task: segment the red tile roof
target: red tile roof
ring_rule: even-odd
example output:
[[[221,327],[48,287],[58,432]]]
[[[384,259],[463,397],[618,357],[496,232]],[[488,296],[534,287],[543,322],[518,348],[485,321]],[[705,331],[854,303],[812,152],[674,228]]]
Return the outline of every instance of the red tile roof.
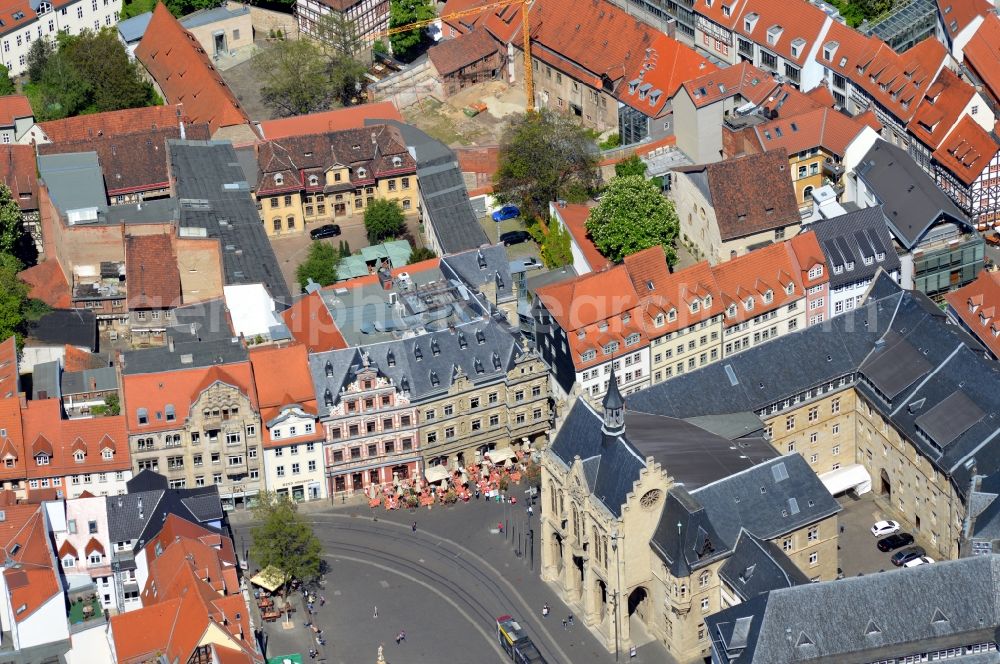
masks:
[[[292,404],[302,405],[308,412],[316,413],[315,394],[309,364],[308,351],[305,345],[295,343],[291,345],[252,348],[249,353],[260,408],[286,406]]]
[[[470,197],[493,192],[493,179],[499,167],[499,146],[452,147],[466,182]]]
[[[2,144],[0,154],[0,181],[7,185],[22,211],[33,211],[38,209],[38,193],[37,166],[35,162],[35,153],[33,147],[29,145]]]
[[[738,95],[749,102],[756,104],[762,104],[779,85],[770,74],[745,61],[735,65],[711,72],[684,82],[682,86],[696,107],[703,107],[723,99]]]
[[[111,472],[131,469],[129,448],[124,416],[114,416],[95,418],[61,419],[61,401],[56,398],[28,401],[20,413],[24,450],[16,461],[15,468],[20,468],[21,475],[31,478],[57,477],[79,473],[83,467],[88,472]],[[34,457],[40,452],[44,452],[50,456],[47,465],[38,465]],[[84,460],[77,463],[73,454],[79,449],[85,452]],[[111,451],[111,459],[105,459],[102,452],[106,449]]]
[[[10,336],[0,344],[0,398],[16,397],[19,391],[19,374],[16,343],[16,336]]]
[[[937,0],[939,15],[949,35],[954,37],[971,23],[977,17],[986,15],[994,9],[993,4],[987,0]]]
[[[964,63],[972,69],[975,74],[989,91],[994,100],[1000,100],[1000,18],[990,12],[985,18],[982,24],[963,49]]]
[[[94,369],[108,366],[108,362],[99,355],[83,350],[71,345],[64,346],[63,369],[66,373],[82,371],[88,369]]]
[[[804,64],[828,19],[824,12],[810,3],[800,1],[791,6],[786,0],[748,0],[743,9],[740,20],[736,22],[736,32],[753,40],[763,48],[778,55],[788,61],[800,65]],[[772,40],[769,34],[773,27],[777,32],[777,37]],[[793,46],[797,46],[797,55],[792,54]],[[747,30],[748,21],[751,29]],[[750,20],[756,16],[756,21]]]
[[[1000,357],[1000,273],[983,270],[975,281],[947,294],[945,298],[951,308],[951,312],[960,318],[982,344],[986,346],[995,357]]]
[[[473,30],[472,32],[450,39],[441,40],[428,50],[428,56],[440,76],[447,76],[456,72],[465,67],[496,54],[501,45],[485,30]]]
[[[608,360],[602,349],[611,341],[619,341],[619,349],[626,349],[625,338],[634,333],[639,335],[639,343],[685,328],[724,312],[732,304],[737,306],[734,315],[725,317],[725,324],[729,326],[778,308],[805,295],[807,288],[827,282],[827,272],[811,282],[806,273],[814,265],[825,262],[814,233],[805,233],[787,241],[756,250],[714,267],[706,261],[669,274],[662,248],[657,247],[626,257],[624,263],[604,271],[587,274],[538,289],[536,295],[566,334],[576,369],[581,370]],[[748,312],[743,305],[751,297],[754,301],[754,307]],[[595,357],[584,362],[583,353],[593,350]],[[697,301],[697,311],[692,312],[691,305]],[[785,291],[791,284],[792,294]],[[764,301],[769,290],[770,301]]]
[[[23,95],[15,94],[14,95],[0,96],[0,127],[13,127],[17,118],[33,117],[33,111],[27,97]]]
[[[195,122],[207,122],[213,134],[221,128],[246,124],[251,122],[234,95],[192,34],[183,28],[162,3],[157,3],[146,31],[135,52],[135,56],[148,70],[170,104],[183,104],[184,113]]]
[[[972,184],[987,168],[1000,149],[999,145],[990,133],[985,130],[969,116],[964,116],[933,153],[934,158],[967,186]]]
[[[589,216],[591,207],[585,204],[568,204],[564,207],[556,210],[573,240],[580,249],[592,271],[598,272],[611,267],[613,263],[604,257],[593,243],[585,226],[585,222]]]
[[[347,343],[337,327],[330,313],[318,292],[314,292],[305,296],[281,314],[284,321],[294,339],[305,345],[310,352],[319,352],[347,348]]]
[[[151,308],[156,309],[176,308],[181,305],[181,287],[180,276],[173,244],[173,236],[166,234],[154,235],[126,236],[125,243],[127,302],[129,309]]]
[[[742,14],[747,4],[747,0],[695,0],[693,8],[694,12],[699,16],[703,16],[714,23],[730,29],[734,28],[739,18]],[[724,6],[729,11],[728,16],[723,9]]]
[[[235,387],[249,398],[256,409],[256,395],[253,389],[253,381],[249,362],[242,361],[233,363],[147,374],[128,374],[123,377],[123,410],[126,414],[128,430],[132,433],[153,432],[177,428],[188,416],[191,405],[203,391],[216,382],[221,382]],[[138,424],[138,412],[139,408],[146,408],[148,415],[148,425]],[[175,421],[167,421],[165,414],[167,404],[174,407]]]
[[[649,117],[659,117],[664,111],[668,101],[685,81],[716,71],[718,68],[692,49],[663,34],[657,34],[648,52],[644,52],[642,60],[634,62],[633,67],[625,72],[626,84],[622,84],[617,91],[617,98],[622,102],[638,110]]]
[[[11,505],[4,508],[5,519],[0,526],[0,546],[5,557],[17,563],[3,570],[9,605],[14,613],[14,621],[20,623],[32,616],[42,605],[62,595],[62,586],[52,563],[54,556],[42,512],[43,508],[38,505]]]
[[[767,151],[782,148],[791,154],[815,147],[819,147],[832,154],[843,157],[849,144],[865,129],[867,125],[851,117],[830,108],[821,108],[790,116],[783,114],[777,119],[757,125],[749,130],[755,138],[762,150]]]
[[[50,142],[57,143],[81,141],[143,132],[171,127],[178,127],[181,121],[190,122],[185,116],[182,105],[163,105],[113,111],[79,116],[38,123],[40,127]]]
[[[962,80],[948,68],[942,68],[936,79],[924,92],[923,98],[907,127],[908,131],[932,151],[936,149],[952,129],[976,93],[974,88]]]
[[[532,56],[596,89],[602,89],[604,76],[610,80],[615,91],[627,72],[635,72],[641,64],[647,48],[652,47],[660,33],[606,0],[591,0],[587,2],[576,2],[572,0],[536,0],[529,13],[533,45]],[[523,49],[521,31],[517,30],[512,40],[515,46]]]
[[[31,297],[38,299],[53,308],[70,308],[72,303],[69,286],[61,267],[56,258],[49,258],[19,273],[18,277],[29,286],[29,293]]]
[[[365,127],[365,120],[404,120],[392,102],[377,102],[312,114],[260,122],[260,127],[265,139],[273,140],[287,137],[322,133]]]

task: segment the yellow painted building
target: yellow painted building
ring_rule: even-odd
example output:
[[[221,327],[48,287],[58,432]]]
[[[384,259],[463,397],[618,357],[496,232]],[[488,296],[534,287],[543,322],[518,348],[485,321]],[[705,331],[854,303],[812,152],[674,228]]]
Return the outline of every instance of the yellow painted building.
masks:
[[[262,143],[257,149],[259,177],[255,191],[261,216],[266,232],[271,236],[292,235],[304,232],[308,227],[360,218],[371,203],[377,199],[396,200],[406,214],[416,210],[418,199],[416,165],[397,130],[388,126],[376,126],[326,133],[287,137]]]

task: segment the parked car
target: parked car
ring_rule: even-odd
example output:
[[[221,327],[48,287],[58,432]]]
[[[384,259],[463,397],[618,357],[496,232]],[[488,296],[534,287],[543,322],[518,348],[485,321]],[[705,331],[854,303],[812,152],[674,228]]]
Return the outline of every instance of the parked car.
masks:
[[[880,551],[887,552],[912,544],[914,540],[913,536],[907,533],[897,533],[884,538],[878,541],[877,547]]]
[[[881,537],[897,533],[900,529],[900,523],[891,520],[877,521],[871,529],[872,534],[877,537]]]
[[[935,562],[934,559],[925,555],[911,560],[903,564],[903,567],[909,568],[918,566]]]
[[[531,235],[527,231],[518,230],[514,231],[509,231],[501,234],[499,239],[505,246],[509,246],[525,242],[531,239]]]
[[[341,236],[341,229],[339,225],[333,224],[327,224],[316,228],[311,231],[310,235],[313,240]]]
[[[901,566],[913,560],[920,558],[926,554],[925,550],[919,546],[914,546],[898,551],[892,556],[891,561],[895,566]]]
[[[985,243],[995,246],[1000,247],[1000,235],[995,231],[984,235]]]
[[[516,218],[520,216],[520,211],[518,207],[514,205],[507,205],[492,213],[492,217],[494,221],[498,223],[510,219]]]

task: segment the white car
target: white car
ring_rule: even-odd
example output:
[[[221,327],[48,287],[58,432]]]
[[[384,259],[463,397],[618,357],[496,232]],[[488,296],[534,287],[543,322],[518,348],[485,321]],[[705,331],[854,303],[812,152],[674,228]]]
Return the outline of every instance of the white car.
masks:
[[[881,537],[897,533],[900,529],[900,523],[890,520],[883,520],[875,523],[871,529],[871,533],[876,537]]]
[[[931,557],[927,556],[921,556],[908,562],[903,565],[904,568],[914,567],[935,562]]]

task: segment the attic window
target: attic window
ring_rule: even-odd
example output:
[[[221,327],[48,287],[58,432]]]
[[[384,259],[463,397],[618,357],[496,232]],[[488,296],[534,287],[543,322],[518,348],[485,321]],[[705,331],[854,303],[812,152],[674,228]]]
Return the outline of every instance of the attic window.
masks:
[[[363,178],[367,177],[367,172],[365,168],[364,167],[361,167],[357,168],[356,173],[359,178]]]
[[[668,322],[672,322],[676,320],[677,314],[676,309],[672,308],[668,311],[667,316],[667,318]]]
[[[392,159],[393,166],[399,168],[402,164],[402,158],[398,156],[394,156]]]
[[[823,56],[826,61],[832,61],[833,58],[839,46],[839,43],[835,41],[825,43],[823,50]]]
[[[785,290],[786,294],[790,295],[793,294],[794,290],[794,283],[791,282],[786,285]]]
[[[744,27],[746,32],[752,32],[759,17],[758,13],[751,13],[745,18],[744,23]]]
[[[695,300],[690,303],[690,307],[691,313],[697,313],[700,309],[700,302],[697,300]]]
[[[748,297],[744,302],[744,306],[747,311],[751,311],[754,307],[754,300],[752,297]]]
[[[767,31],[767,37],[766,37],[768,45],[775,45],[781,37],[783,30],[782,26],[777,24],[770,27]]]
[[[845,67],[848,61],[848,57],[844,56],[840,59],[839,66],[841,68]]]
[[[276,185],[282,185],[283,183],[283,175],[279,173],[275,173],[273,177],[274,183]]]
[[[769,303],[772,302],[773,298],[773,292],[770,288],[763,294],[763,299],[765,303]]]
[[[317,186],[318,184],[318,176],[316,175],[310,175],[308,181],[310,186]]]
[[[806,44],[806,40],[802,38],[796,38],[791,44],[791,53],[792,57],[797,58],[799,57],[801,53],[803,48]]]
[[[430,381],[432,386],[438,386],[439,384],[439,378],[437,372],[431,370],[430,375]]]
[[[798,130],[797,124],[794,122],[793,121],[790,125],[792,132],[797,132]]]
[[[74,461],[78,463],[82,463],[85,459],[85,453],[79,450],[74,453]]]
[[[702,304],[703,308],[708,309],[710,309],[712,305],[712,296],[710,295],[706,295],[704,299]]]
[[[733,304],[728,307],[726,311],[726,315],[729,317],[735,317],[737,313],[737,309],[735,304]]]

